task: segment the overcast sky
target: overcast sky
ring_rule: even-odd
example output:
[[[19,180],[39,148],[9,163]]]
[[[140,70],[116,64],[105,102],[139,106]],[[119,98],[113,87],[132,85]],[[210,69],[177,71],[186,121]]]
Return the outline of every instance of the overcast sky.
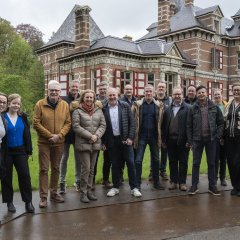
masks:
[[[34,26],[44,33],[44,41],[48,41],[53,32],[56,32],[76,3],[77,4],[90,6],[92,10],[90,14],[103,32],[105,36],[110,35],[120,37],[127,35],[132,36],[134,41],[147,33],[146,28],[152,23],[157,21],[157,0],[0,0],[0,17],[4,18],[11,22],[13,26],[22,23],[27,23]],[[216,5],[220,5],[222,11],[225,17],[229,18],[235,14],[240,8],[239,0],[194,0],[195,5],[204,8]]]

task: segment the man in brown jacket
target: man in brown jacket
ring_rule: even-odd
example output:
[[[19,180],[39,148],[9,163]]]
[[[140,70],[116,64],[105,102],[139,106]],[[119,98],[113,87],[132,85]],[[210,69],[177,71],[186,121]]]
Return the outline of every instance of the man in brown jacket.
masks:
[[[38,137],[39,159],[39,184],[40,200],[39,207],[43,208],[47,207],[48,187],[48,177],[49,163],[51,167],[50,188],[50,200],[59,203],[64,202],[64,198],[57,193],[57,189],[59,174],[59,170],[60,162],[63,151],[64,139],[70,128],[71,124],[71,120],[70,116],[69,107],[67,103],[60,98],[60,94],[61,88],[60,84],[56,80],[51,80],[48,84],[48,96],[43,99],[38,101],[35,106],[33,117],[33,128],[37,131]]]

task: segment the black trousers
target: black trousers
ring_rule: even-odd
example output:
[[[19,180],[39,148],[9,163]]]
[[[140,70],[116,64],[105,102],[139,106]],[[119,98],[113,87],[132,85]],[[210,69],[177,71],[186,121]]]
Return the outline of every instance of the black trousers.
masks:
[[[240,137],[239,139],[233,138],[227,138],[225,142],[226,146],[226,151],[228,167],[231,181],[231,183],[234,189],[240,190]]]
[[[219,177],[221,181],[225,179],[226,175],[226,146],[224,145],[222,145],[218,142],[217,141],[216,150],[215,168],[215,173],[216,183],[218,178],[218,174],[219,172]]]
[[[6,171],[6,175],[2,181],[1,180],[2,186],[2,197],[3,203],[10,202],[14,201],[13,200],[13,188],[12,184],[13,166],[13,164],[17,172],[18,178],[19,187],[22,199],[25,203],[28,203],[32,201],[32,192],[31,181],[28,162],[28,155],[24,153],[14,153],[8,152],[6,161],[5,162]]]
[[[171,182],[176,183],[182,184],[186,184],[187,173],[188,167],[188,161],[189,149],[184,145],[177,145],[177,140],[169,140],[167,143],[168,154],[169,160],[170,176]]]

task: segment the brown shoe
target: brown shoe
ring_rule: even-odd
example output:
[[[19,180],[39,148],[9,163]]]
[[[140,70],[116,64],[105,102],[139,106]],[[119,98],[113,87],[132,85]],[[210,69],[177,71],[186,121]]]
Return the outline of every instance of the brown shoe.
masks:
[[[187,187],[186,184],[180,184],[179,189],[182,191],[187,191]]]
[[[51,194],[50,199],[52,201],[58,203],[63,203],[64,202],[64,198],[60,195],[56,193],[55,194]]]
[[[169,188],[167,189],[171,190],[174,190],[178,188],[178,184],[171,182]]]
[[[111,189],[112,187],[112,186],[109,181],[103,181],[102,183],[103,187],[108,188],[106,189]]]
[[[166,172],[160,172],[160,176],[161,176],[163,180],[168,180],[168,176],[167,176]]]
[[[46,197],[42,197],[40,200],[39,204],[39,208],[46,208],[47,206],[47,198]]]

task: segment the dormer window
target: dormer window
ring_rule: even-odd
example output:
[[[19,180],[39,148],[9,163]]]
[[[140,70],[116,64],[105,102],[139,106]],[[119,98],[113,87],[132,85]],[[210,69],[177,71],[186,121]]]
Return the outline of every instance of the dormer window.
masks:
[[[214,20],[214,29],[218,35],[219,33],[220,35],[220,22],[218,20]]]

